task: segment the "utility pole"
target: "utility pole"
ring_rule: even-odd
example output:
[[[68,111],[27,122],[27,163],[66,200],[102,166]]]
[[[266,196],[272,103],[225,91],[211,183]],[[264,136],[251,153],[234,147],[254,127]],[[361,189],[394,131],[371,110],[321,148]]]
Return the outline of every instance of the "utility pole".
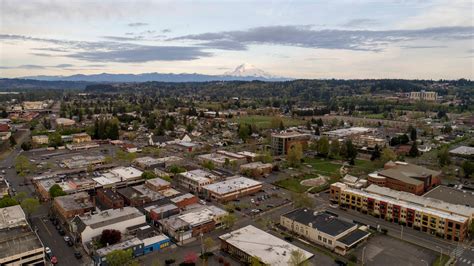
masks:
[[[362,251],[362,266],[364,265],[365,255],[365,250],[367,246],[364,246],[363,250]]]

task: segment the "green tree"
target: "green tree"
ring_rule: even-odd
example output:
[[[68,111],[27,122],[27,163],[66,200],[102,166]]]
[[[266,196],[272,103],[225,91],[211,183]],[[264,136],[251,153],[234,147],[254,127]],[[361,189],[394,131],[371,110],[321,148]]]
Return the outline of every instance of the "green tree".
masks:
[[[53,198],[60,196],[63,196],[67,194],[67,193],[63,191],[63,190],[58,184],[54,184],[54,185],[50,187],[49,192],[50,197]]]
[[[143,178],[147,180],[149,179],[153,179],[157,177],[155,173],[151,171],[144,171],[141,176]]]
[[[273,116],[270,122],[270,126],[272,129],[276,129],[280,127],[280,125],[282,122],[282,121],[281,117],[277,116]]]
[[[25,198],[20,204],[22,208],[25,212],[27,215],[28,219],[31,217],[31,213],[32,215],[37,210],[40,205],[39,200],[35,198]]]
[[[49,134],[48,138],[49,146],[51,147],[55,147],[62,146],[63,144],[63,142],[61,136],[62,135],[57,132],[56,132]]]
[[[115,250],[107,254],[106,257],[107,265],[110,266],[134,266],[139,264],[133,259],[133,253],[132,249],[128,249],[126,250]]]
[[[222,218],[222,222],[224,226],[224,228],[228,228],[226,229],[232,228],[237,220],[236,216],[234,214],[230,213],[229,213]]]
[[[202,166],[207,169],[212,171],[213,170],[215,169],[215,166],[213,162],[211,161],[205,160],[207,161],[202,162]]]
[[[296,249],[291,251],[290,258],[288,262],[288,265],[293,266],[309,266],[309,263],[306,257],[302,251]]]
[[[318,154],[325,158],[328,156],[330,148],[329,145],[329,140],[327,136],[324,136],[320,138],[318,142]]]
[[[273,157],[270,151],[269,150],[265,150],[260,156],[260,160],[264,163],[272,163],[273,161]]]
[[[349,160],[350,164],[353,165],[355,164],[355,160],[358,152],[356,148],[353,144],[351,140],[347,140],[345,143],[346,148],[347,152],[347,160]]]
[[[244,141],[246,141],[249,137],[251,135],[249,125],[247,124],[239,124],[238,134],[240,138]]]
[[[287,154],[286,158],[290,166],[294,167],[298,167],[300,165],[303,154],[302,147],[300,143],[295,143],[297,144],[292,145],[288,151]]]
[[[203,246],[205,254],[206,252],[210,252],[213,247],[215,246],[215,242],[211,237],[207,237],[207,238],[203,240]]]
[[[450,165],[451,163],[450,155],[449,154],[448,147],[444,146],[446,147],[442,147],[439,151],[438,149],[437,155],[438,161],[441,166]]]
[[[30,162],[26,156],[22,155],[19,155],[15,160],[15,169],[18,175],[22,177],[25,177],[28,172],[32,170],[32,166]]]
[[[261,263],[261,259],[259,257],[255,257],[255,256],[251,258],[250,262],[250,266],[263,266],[265,265]]]
[[[178,174],[186,171],[186,169],[180,166],[176,165],[171,165],[169,169],[170,172],[174,174]]]
[[[339,140],[335,139],[331,141],[329,151],[329,155],[334,158],[339,156],[340,152],[340,145],[341,147]]]
[[[413,142],[408,154],[411,157],[416,157],[420,154],[419,153],[417,145],[417,142],[415,141]]]
[[[462,163],[462,167],[464,174],[465,178],[467,178],[471,177],[472,174],[474,174],[474,162],[469,161],[465,161]]]
[[[18,202],[18,201],[13,198],[11,198],[8,194],[0,199],[0,208],[3,208],[12,206],[20,204]]]
[[[409,130],[410,135],[410,139],[413,141],[416,141],[417,137],[417,132],[416,128],[415,128],[410,125]]]
[[[9,137],[10,147],[14,147],[17,143],[14,136],[12,135]]]
[[[299,208],[303,208],[301,207],[308,208],[313,208],[314,206],[314,201],[305,193],[299,193],[293,192],[291,195],[291,197],[294,207]]]
[[[385,163],[389,161],[393,161],[396,160],[397,156],[393,150],[387,147],[382,150],[381,159],[380,157],[381,162],[385,164]]]
[[[373,152],[372,152],[370,160],[373,161],[379,159],[381,156],[381,152],[379,147],[377,143],[376,146],[374,148]]]

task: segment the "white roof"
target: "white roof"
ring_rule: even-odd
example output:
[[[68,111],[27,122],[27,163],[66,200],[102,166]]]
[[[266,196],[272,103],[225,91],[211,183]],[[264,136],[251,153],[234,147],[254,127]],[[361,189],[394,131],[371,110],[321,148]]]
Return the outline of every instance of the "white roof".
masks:
[[[260,182],[255,180],[240,176],[236,177],[234,177],[230,179],[220,182],[203,186],[203,188],[217,194],[225,194],[244,189],[263,184]]]
[[[116,176],[125,180],[138,178],[139,177],[141,176],[143,172],[133,167],[119,167],[111,170],[110,169],[110,173],[114,174]]]
[[[166,235],[162,234],[148,238],[142,240],[144,244],[144,246],[148,246],[152,244],[167,240],[169,240],[169,239]]]
[[[344,128],[330,131],[324,132],[322,133],[325,135],[333,135],[341,137],[343,137],[355,134],[365,133],[370,131],[371,130],[370,128],[362,127],[352,127],[350,128]]]
[[[210,182],[218,177],[209,172],[201,169],[197,169],[195,170],[189,171],[181,173],[179,174],[182,175],[184,177],[200,183],[203,182]]]
[[[253,257],[258,257],[265,265],[280,266],[288,266],[292,251],[297,250],[301,252],[306,259],[312,258],[313,254],[302,249],[281,239],[255,227],[251,225],[250,225],[220,236],[219,238],[223,240],[242,251]]]
[[[106,177],[104,174],[103,176],[92,178],[94,181],[101,185],[106,185],[115,183],[120,181],[119,179],[112,177]]]
[[[26,225],[27,223],[25,218],[25,214],[19,204],[14,206],[6,207],[0,209],[0,229],[8,228],[11,227],[15,227],[19,225]]]
[[[450,151],[450,153],[454,154],[465,155],[474,155],[474,147],[464,146],[460,146]]]
[[[226,212],[216,207],[217,210],[221,210],[217,213],[215,213],[212,209],[208,208],[194,209],[191,211],[187,213],[182,214],[178,216],[179,218],[192,226],[199,225],[210,221],[214,219],[214,217],[224,215],[228,212]],[[224,212],[224,214],[221,213]]]

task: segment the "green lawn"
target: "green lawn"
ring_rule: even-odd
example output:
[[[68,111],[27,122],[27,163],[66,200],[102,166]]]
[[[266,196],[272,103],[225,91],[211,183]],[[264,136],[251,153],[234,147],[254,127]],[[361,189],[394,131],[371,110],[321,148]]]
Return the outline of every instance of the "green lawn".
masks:
[[[352,176],[362,177],[368,174],[373,172],[378,169],[382,167],[380,163],[368,160],[364,160],[356,159],[355,161],[355,165],[351,167],[350,171],[349,169],[349,174],[354,175]]]
[[[434,263],[432,264],[435,266],[439,266],[444,265],[449,261],[450,257],[446,255],[443,254],[442,256],[438,256],[438,257]]]
[[[339,177],[340,175],[340,170],[341,164],[333,162],[329,160],[318,158],[305,158],[304,160],[306,164],[307,164],[311,165],[313,170],[315,173],[327,176],[335,177]]]
[[[249,124],[255,124],[258,128],[262,129],[266,129],[271,128],[271,122],[274,116],[252,115],[248,115],[250,116],[245,116],[235,117],[233,120],[238,123]],[[285,117],[282,118],[285,127],[297,126],[298,125],[302,125],[306,122],[303,120]]]
[[[274,183],[275,185],[286,189],[295,192],[300,193],[304,192],[311,187],[301,185],[300,182],[305,179],[311,178],[314,176],[305,176],[303,177],[291,177],[286,179],[280,180]]]

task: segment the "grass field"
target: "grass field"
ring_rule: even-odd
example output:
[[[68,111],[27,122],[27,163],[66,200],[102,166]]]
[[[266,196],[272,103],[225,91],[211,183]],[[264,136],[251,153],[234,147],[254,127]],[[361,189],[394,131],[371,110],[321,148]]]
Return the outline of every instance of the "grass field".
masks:
[[[271,123],[274,116],[251,115],[247,116],[235,117],[234,120],[235,122],[245,124],[255,124],[257,128],[263,129],[267,129],[272,127]],[[285,117],[282,117],[283,123],[285,127],[302,125],[306,122],[304,120]]]
[[[384,166],[379,164],[381,163],[371,161],[369,160],[364,160],[356,159],[355,161],[355,165],[350,169],[349,174],[350,174],[357,177],[362,177],[370,173],[371,173],[380,168]]]
[[[313,178],[315,177],[311,175],[304,175],[306,176],[298,177],[292,177],[275,182],[274,184],[280,187],[282,187],[288,190],[299,193],[305,192],[305,191],[311,187],[308,186],[304,186],[300,184],[301,181],[306,179]]]
[[[339,177],[340,175],[340,170],[341,164],[336,163],[325,159],[315,158],[305,158],[304,160],[306,164],[307,164],[311,165],[313,170],[315,173],[327,176],[334,177]]]

